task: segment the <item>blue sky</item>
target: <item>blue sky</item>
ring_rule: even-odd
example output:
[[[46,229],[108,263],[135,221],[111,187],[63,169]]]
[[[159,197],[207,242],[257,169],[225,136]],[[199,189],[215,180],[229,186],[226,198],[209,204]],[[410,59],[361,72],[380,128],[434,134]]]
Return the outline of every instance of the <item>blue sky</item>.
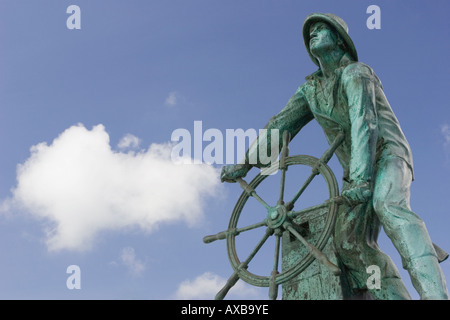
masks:
[[[259,129],[282,108],[307,75],[317,70],[305,51],[301,35],[301,26],[305,17],[312,12],[332,12],[342,17],[347,23],[361,61],[371,65],[381,80],[388,99],[413,150],[416,181],[412,185],[411,206],[424,220],[434,242],[449,251],[450,163],[450,82],[448,1],[292,1],[221,1],[191,0],[113,1],[1,0],[0,5],[0,198],[0,299],[156,299],[213,298],[217,288],[232,272],[226,254],[225,242],[203,245],[202,236],[224,230],[241,189],[235,184],[221,184],[217,178],[221,165],[175,166],[170,160],[170,139],[175,129],[183,128],[194,134],[194,121],[202,121],[203,129]],[[317,123],[310,123],[291,145],[291,154],[321,155],[328,145]],[[265,299],[268,291],[241,283],[229,296],[238,299]],[[379,244],[395,261],[412,296],[418,298],[395,250],[383,233]],[[368,30],[366,8],[373,3],[381,7],[381,30]],[[81,8],[81,30],[68,30],[66,8],[73,3]],[[69,290],[66,285],[69,265],[79,265],[81,272],[81,290]],[[441,265],[446,277],[450,278],[449,261]],[[334,159],[330,164],[338,177],[342,174]]]

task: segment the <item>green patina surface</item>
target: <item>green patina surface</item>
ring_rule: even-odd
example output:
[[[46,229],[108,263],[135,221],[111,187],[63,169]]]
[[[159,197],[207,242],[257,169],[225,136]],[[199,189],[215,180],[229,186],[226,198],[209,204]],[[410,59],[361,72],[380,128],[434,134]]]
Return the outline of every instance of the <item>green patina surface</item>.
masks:
[[[306,82],[302,84],[279,113],[272,117],[266,125],[267,135],[259,138],[249,149],[242,164],[223,167],[221,180],[230,182],[241,181],[252,167],[265,167],[262,162],[250,163],[248,159],[258,159],[260,149],[271,150],[271,130],[278,130],[280,152],[312,119],[318,122],[331,146],[339,139],[339,143],[327,153],[325,164],[334,153],[343,169],[342,198],[346,203],[340,207],[328,246],[318,248],[327,252],[341,270],[341,276],[330,281],[329,272],[335,273],[332,264],[308,244],[307,240],[296,230],[292,221],[269,227],[268,238],[276,231],[283,234],[283,268],[301,262],[304,251],[313,252],[317,261],[310,265],[295,279],[284,285],[283,299],[327,299],[340,298],[411,299],[397,268],[390,258],[380,250],[377,244],[378,235],[382,226],[402,258],[403,266],[409,273],[412,283],[422,299],[448,299],[446,283],[439,263],[449,255],[433,244],[423,221],[410,207],[410,186],[413,179],[413,160],[411,150],[398,121],[384,93],[381,82],[371,67],[358,61],[357,52],[344,21],[335,15],[317,13],[307,16],[303,26],[303,36],[306,49],[312,60],[320,69],[306,77]],[[381,289],[367,289],[367,267],[376,266],[380,269]],[[309,223],[309,240],[314,243],[315,229],[320,227],[320,212]],[[234,264],[235,276],[230,283],[246,271],[247,264],[238,265],[237,258]],[[278,208],[269,210],[269,220],[277,215]],[[279,282],[274,270],[271,283]],[[292,209],[287,205],[283,208],[288,212]],[[248,195],[255,196],[257,191],[251,191]],[[228,239],[235,237],[228,232]],[[296,240],[289,242],[293,234]],[[280,164],[287,158],[283,155]]]
[[[344,299],[346,287],[341,282],[341,278],[335,275],[317,261],[313,261],[305,270],[295,277],[282,285],[282,300],[340,300]],[[301,235],[309,242],[313,244],[317,243],[319,235],[326,226],[326,214],[329,212],[325,209],[319,209],[313,211],[299,219],[295,219],[294,222]],[[308,254],[307,249],[298,240],[294,238],[287,232],[284,232],[282,240],[282,270],[288,269],[297,263]],[[338,264],[332,235],[328,240],[326,245],[322,251],[333,264]]]

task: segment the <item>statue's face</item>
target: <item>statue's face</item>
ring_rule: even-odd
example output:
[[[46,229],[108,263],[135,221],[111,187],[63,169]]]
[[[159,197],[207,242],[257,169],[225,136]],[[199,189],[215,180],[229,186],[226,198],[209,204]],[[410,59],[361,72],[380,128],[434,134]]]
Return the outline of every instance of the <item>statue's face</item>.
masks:
[[[317,22],[312,24],[310,28],[310,41],[309,39],[310,50],[313,55],[316,56],[331,50],[337,47],[337,36],[334,31],[327,23],[323,22]]]

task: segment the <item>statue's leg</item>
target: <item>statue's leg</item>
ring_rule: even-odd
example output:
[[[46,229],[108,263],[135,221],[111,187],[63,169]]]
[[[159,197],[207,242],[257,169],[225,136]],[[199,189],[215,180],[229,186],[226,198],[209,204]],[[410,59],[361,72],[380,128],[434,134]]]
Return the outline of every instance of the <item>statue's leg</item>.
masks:
[[[392,241],[402,258],[403,266],[409,273],[413,284],[422,299],[449,299],[444,276],[440,267],[435,250],[423,221],[410,208],[410,186],[412,179],[411,170],[403,160],[394,156],[378,163],[373,198],[373,204],[375,212],[381,223],[387,235]]]
[[[367,299],[390,300],[407,300],[411,298],[405,286],[395,265],[389,256],[383,253],[377,245],[377,238],[380,231],[380,224],[378,219],[373,210],[371,202],[351,208],[341,205],[336,221],[334,242],[338,257],[340,266],[343,271],[342,276],[342,282],[347,290],[347,299]],[[375,266],[379,267],[380,273],[380,288],[367,286],[367,282],[372,274],[367,271],[370,266]],[[345,183],[344,190],[348,187]]]

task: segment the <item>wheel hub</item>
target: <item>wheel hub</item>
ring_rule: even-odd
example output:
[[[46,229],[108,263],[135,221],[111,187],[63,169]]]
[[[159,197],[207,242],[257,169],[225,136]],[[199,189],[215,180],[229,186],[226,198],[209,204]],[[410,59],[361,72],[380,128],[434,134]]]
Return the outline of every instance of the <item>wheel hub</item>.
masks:
[[[275,229],[283,225],[287,218],[287,210],[285,206],[286,205],[277,205],[268,209],[267,222],[269,228]]]

